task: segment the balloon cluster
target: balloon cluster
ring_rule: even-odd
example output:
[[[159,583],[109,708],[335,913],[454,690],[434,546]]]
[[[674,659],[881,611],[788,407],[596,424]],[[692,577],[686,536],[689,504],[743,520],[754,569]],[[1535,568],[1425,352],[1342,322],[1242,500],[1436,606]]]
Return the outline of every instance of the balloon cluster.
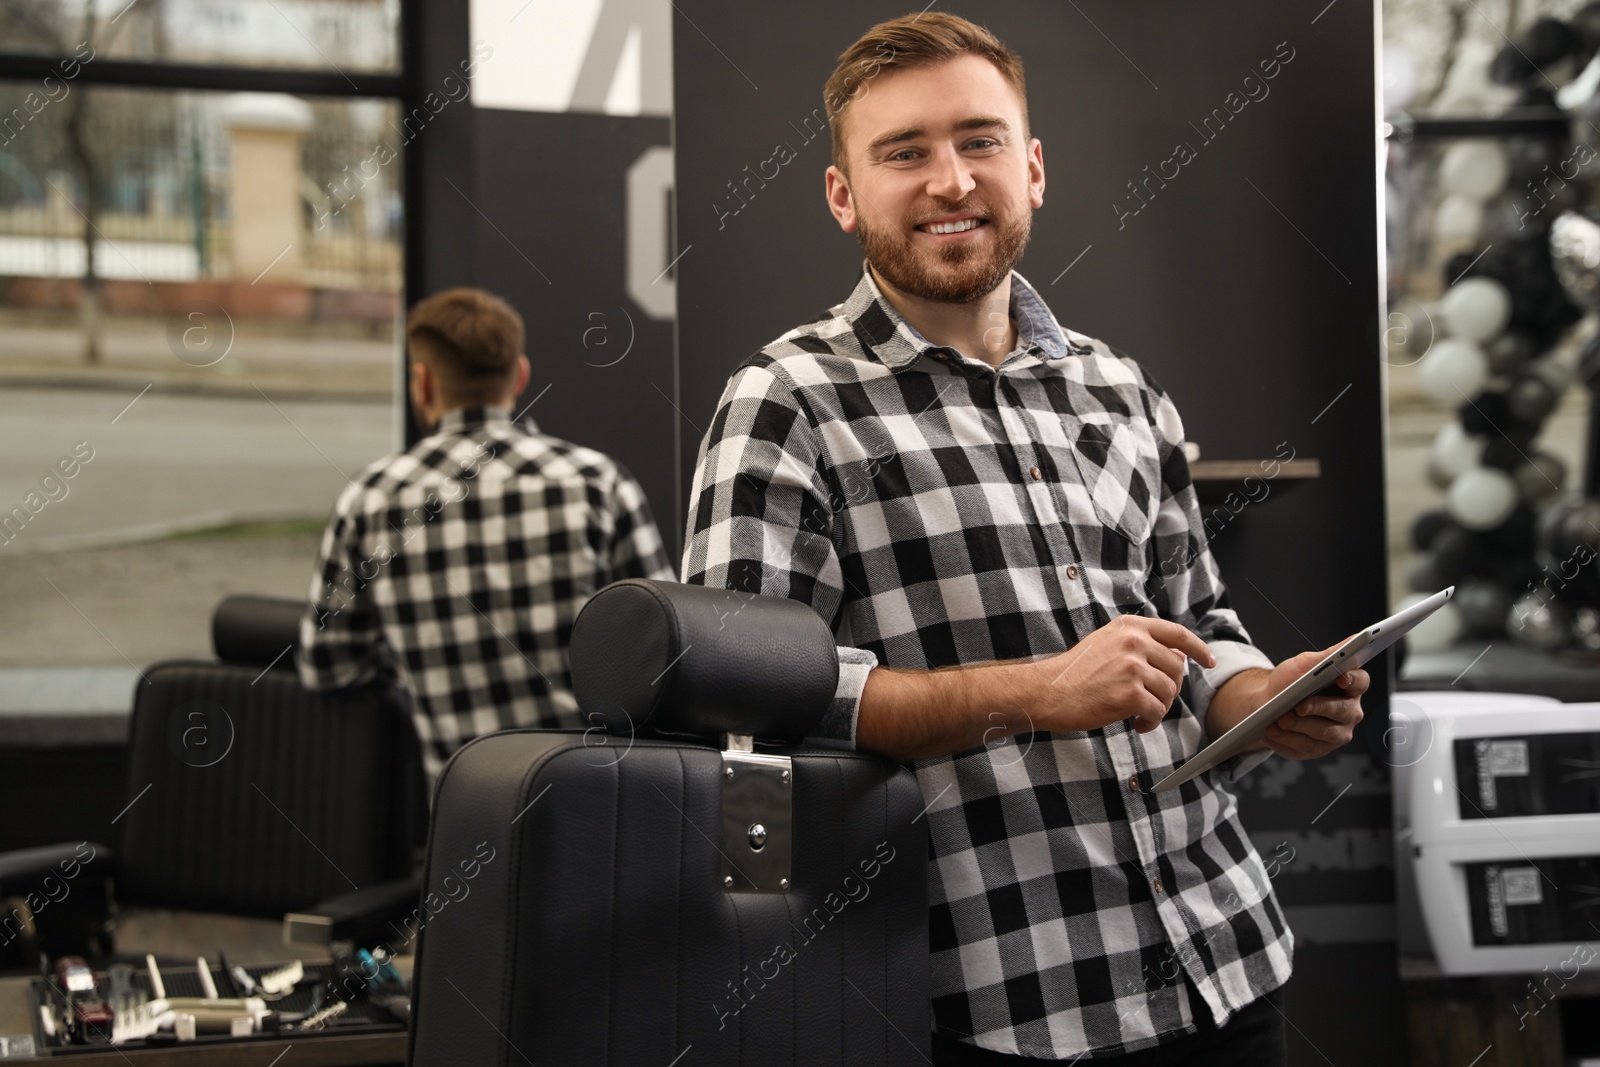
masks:
[[[1504,635],[1533,648],[1552,650],[1575,646],[1600,652],[1600,502],[1563,493],[1567,472],[1562,461],[1533,443],[1577,373],[1572,363],[1552,350],[1582,316],[1552,258],[1551,232],[1558,219],[1587,202],[1586,186],[1600,171],[1593,148],[1561,134],[1467,139],[1452,144],[1439,159],[1434,235],[1444,247],[1460,249],[1444,265],[1445,292],[1431,316],[1437,337],[1418,365],[1420,386],[1431,399],[1456,408],[1457,418],[1438,433],[1429,453],[1427,478],[1446,494],[1443,508],[1423,514],[1411,531],[1418,556],[1408,572],[1408,604],[1450,584],[1459,586],[1454,600],[1410,635],[1413,651],[1441,650],[1466,636],[1489,638]],[[1600,50],[1600,1],[1565,22],[1543,19],[1493,59],[1493,80],[1519,89],[1514,108],[1556,106],[1548,75],[1558,67],[1570,78]]]

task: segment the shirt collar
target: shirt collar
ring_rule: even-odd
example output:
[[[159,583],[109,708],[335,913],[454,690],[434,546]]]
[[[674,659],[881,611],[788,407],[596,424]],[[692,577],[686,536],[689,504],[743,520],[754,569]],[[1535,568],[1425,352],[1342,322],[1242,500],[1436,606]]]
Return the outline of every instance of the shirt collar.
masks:
[[[442,414],[437,425],[428,434],[459,434],[466,433],[481,426],[495,425],[510,426],[510,409],[498,407],[476,406],[448,410]],[[532,418],[525,416],[520,422],[524,429],[533,430]]]
[[[903,370],[931,351],[945,351],[939,346],[933,345],[899,314],[883,295],[864,264],[861,280],[843,306],[844,317],[852,323],[858,342],[893,371]],[[1071,354],[1082,354],[1090,349],[1089,339],[1062,328],[1036,290],[1018,272],[1011,273],[1010,315],[1017,325],[1019,346],[1033,345],[1045,359],[1056,360]]]

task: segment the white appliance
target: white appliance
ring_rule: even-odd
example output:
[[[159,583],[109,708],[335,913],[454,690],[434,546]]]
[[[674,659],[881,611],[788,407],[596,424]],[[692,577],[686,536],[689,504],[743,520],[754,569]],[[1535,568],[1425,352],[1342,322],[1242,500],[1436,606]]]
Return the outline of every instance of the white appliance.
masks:
[[[1585,965],[1600,969],[1600,703],[1566,703],[1531,695],[1454,692],[1400,692],[1392,698],[1390,731],[1407,731],[1405,757],[1395,769],[1397,843],[1411,861],[1399,871],[1403,898],[1409,874],[1436,962],[1445,974],[1537,973],[1549,968],[1569,978]]]

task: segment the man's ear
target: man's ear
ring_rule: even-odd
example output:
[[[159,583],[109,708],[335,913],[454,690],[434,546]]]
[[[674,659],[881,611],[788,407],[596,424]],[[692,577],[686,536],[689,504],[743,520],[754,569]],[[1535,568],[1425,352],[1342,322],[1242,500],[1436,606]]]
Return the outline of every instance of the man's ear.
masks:
[[[524,354],[518,354],[516,382],[512,395],[514,406],[516,398],[520,397],[526,388],[531,375],[530,362]]]
[[[857,219],[853,197],[846,175],[835,165],[830,165],[825,172],[825,195],[831,212],[845,233],[854,233],[857,228]]]
[[[1036,138],[1032,138],[1028,147],[1028,170],[1030,201],[1035,210],[1042,208],[1045,183],[1045,177],[1041,142]]]
[[[414,411],[423,416],[431,409],[436,396],[437,382],[430,369],[423,361],[413,356],[410,365],[410,393]]]

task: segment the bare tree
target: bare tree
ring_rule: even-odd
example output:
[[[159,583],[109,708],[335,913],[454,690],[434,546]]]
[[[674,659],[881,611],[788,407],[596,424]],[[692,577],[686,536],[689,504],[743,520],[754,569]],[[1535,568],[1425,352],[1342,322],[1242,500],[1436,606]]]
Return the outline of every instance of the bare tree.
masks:
[[[84,218],[83,240],[85,256],[79,319],[85,340],[84,360],[94,365],[102,360],[101,296],[96,243],[104,176],[100,162],[90,145],[88,127],[91,117],[90,94],[80,90],[67,96],[66,145],[82,195],[81,205],[72,191],[60,190]],[[0,6],[0,14],[22,32],[45,44],[56,56],[70,57],[86,44],[96,52],[110,45],[121,28],[115,27],[101,34],[94,0],[84,3],[82,20],[75,32],[63,5],[46,0],[12,0]]]

